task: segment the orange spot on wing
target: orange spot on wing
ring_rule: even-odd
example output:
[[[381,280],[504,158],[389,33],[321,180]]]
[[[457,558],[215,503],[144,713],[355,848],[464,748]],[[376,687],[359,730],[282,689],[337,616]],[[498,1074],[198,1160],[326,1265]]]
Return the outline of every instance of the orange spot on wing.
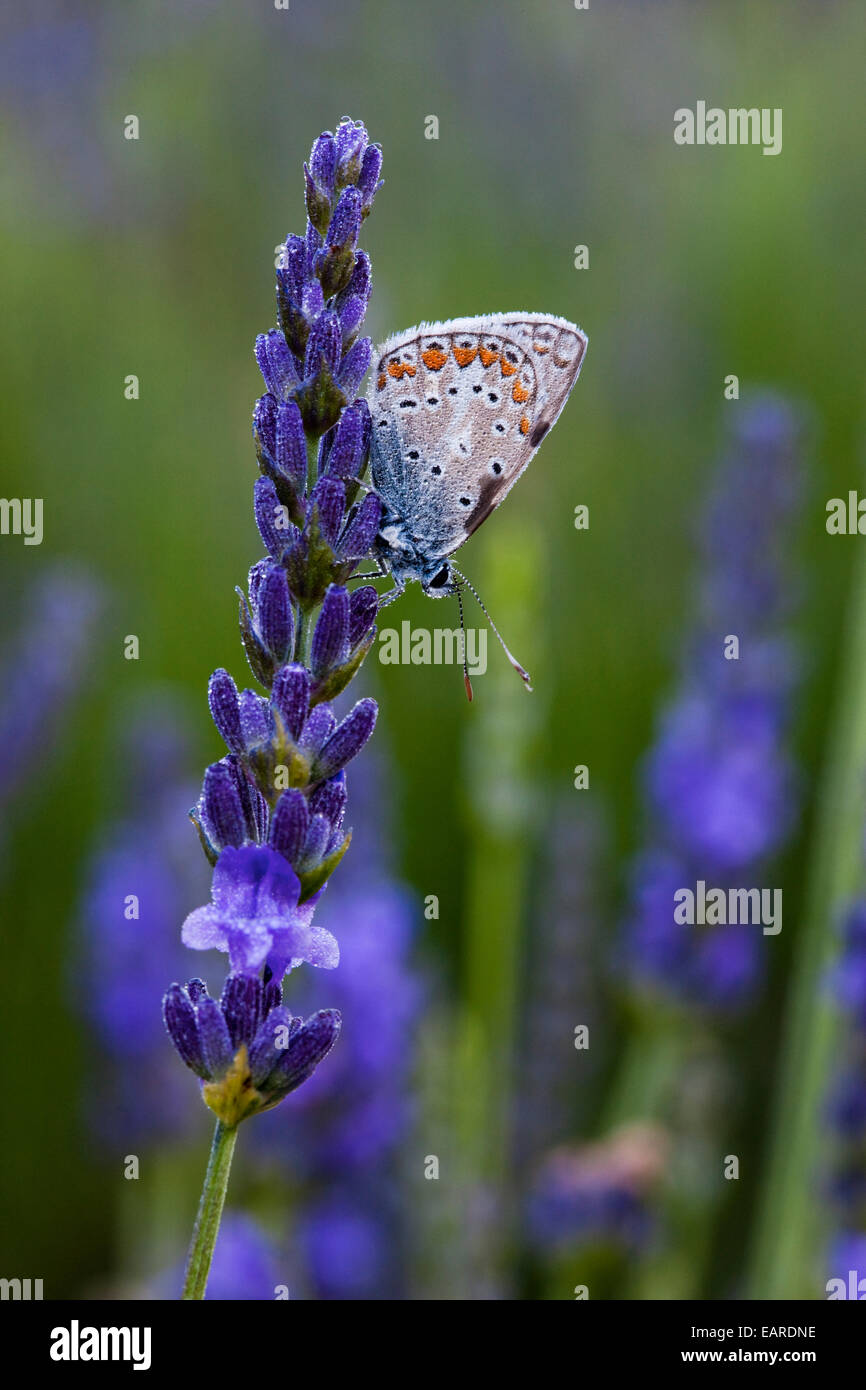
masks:
[[[378,389],[381,390],[386,386],[387,379],[384,373],[378,377],[377,384]]]
[[[484,367],[488,367],[499,358],[499,353],[483,347],[479,348],[479,354]]]
[[[447,363],[447,353],[437,349],[431,348],[421,353],[423,364],[429,369],[433,371],[438,371]]]
[[[517,403],[523,403],[529,398],[529,390],[518,382],[514,384],[512,391],[512,399]]]
[[[534,343],[533,346],[535,351],[540,355],[545,355],[550,351],[549,347]]]
[[[389,375],[393,378],[399,381],[405,375],[412,377],[416,374],[416,368],[413,364],[392,362],[388,366],[387,370]]]
[[[464,367],[470,364],[475,358],[477,354],[477,348],[461,348],[455,347],[453,350],[454,357],[459,367]]]
[[[531,421],[527,416],[523,416],[519,423],[520,432],[525,435],[528,433],[531,426]]]
[[[503,377],[506,377],[515,374],[517,370],[516,366],[508,362],[504,355],[501,357],[501,373]]]

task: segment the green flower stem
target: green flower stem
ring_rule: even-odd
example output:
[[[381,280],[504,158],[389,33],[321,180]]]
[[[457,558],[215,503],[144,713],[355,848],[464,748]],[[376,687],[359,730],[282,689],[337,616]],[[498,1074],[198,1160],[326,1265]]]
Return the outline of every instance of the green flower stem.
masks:
[[[307,434],[306,439],[307,469],[306,489],[308,497],[313,490],[318,480],[318,461],[319,441],[318,437]]]
[[[294,659],[304,665],[309,666],[310,649],[313,629],[312,613],[308,610],[299,607],[298,613]]]
[[[182,1301],[203,1300],[224,1205],[237,1134],[237,1126],[229,1128],[217,1121],[194,1229],[190,1246],[182,1295]]]
[[[469,1193],[490,1184],[509,1205],[509,1121],[515,1041],[519,1007],[523,915],[531,893],[531,853],[538,816],[538,744],[545,692],[527,693],[491,635],[487,674],[478,679],[474,706],[465,712],[468,728],[466,749],[468,800],[464,813],[472,850],[465,891],[464,1013],[455,1038],[455,1075],[459,1080],[455,1101],[456,1131]],[[499,549],[486,551],[480,586],[492,611],[508,613],[508,640],[532,673],[542,644],[537,615],[543,611],[544,540],[535,527],[501,527]],[[467,1219],[465,1267],[494,1271],[504,1278],[507,1265],[507,1221],[501,1207],[496,1219],[476,1230]]]
[[[838,705],[819,794],[813,854],[808,876],[804,916],[798,937],[786,1026],[780,1048],[781,1072],[776,1115],[753,1259],[750,1298],[783,1299],[814,1297],[821,1218],[818,1189],[821,1136],[821,1103],[833,1057],[838,1025],[837,1011],[828,995],[827,976],[838,949],[836,929],[839,911],[862,887],[862,839],[864,815],[864,769],[866,765],[866,557],[857,560],[842,649],[847,655],[840,679]]]

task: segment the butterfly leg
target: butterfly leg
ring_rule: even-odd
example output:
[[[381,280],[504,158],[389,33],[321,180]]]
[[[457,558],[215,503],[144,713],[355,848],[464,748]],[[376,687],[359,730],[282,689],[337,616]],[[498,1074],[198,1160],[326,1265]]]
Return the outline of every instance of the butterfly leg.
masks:
[[[387,606],[402,595],[404,591],[403,585],[396,585],[392,590],[386,592],[384,596],[380,597],[378,606],[379,610]]]
[[[373,571],[351,575],[350,580],[360,579],[383,578],[387,577],[390,573],[389,569],[381,560],[377,558],[377,569]],[[365,555],[356,557],[349,557],[349,562],[359,563],[360,561],[369,558]]]

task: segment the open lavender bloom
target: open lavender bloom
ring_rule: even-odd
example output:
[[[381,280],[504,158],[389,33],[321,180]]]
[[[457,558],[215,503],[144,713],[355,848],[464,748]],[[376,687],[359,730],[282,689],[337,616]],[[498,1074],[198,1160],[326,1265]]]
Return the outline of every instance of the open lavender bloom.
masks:
[[[347,801],[346,768],[371,736],[378,712],[374,700],[362,699],[339,721],[330,703],[349,686],[375,639],[378,596],[369,584],[349,593],[347,582],[369,550],[382,518],[379,499],[360,485],[369,455],[370,417],[366,401],[354,398],[370,363],[371,340],[359,336],[370,292],[370,262],[356,242],[380,182],[381,154],[360,123],[347,120],[315,141],[305,174],[307,221],[305,235],[287,237],[277,266],[277,327],[259,336],[254,353],[267,389],[254,406],[253,432],[261,475],[254,486],[253,509],[266,555],[251,567],[240,601],[240,632],[250,670],[266,693],[238,688],[228,671],[218,669],[209,681],[209,708],[228,753],[207,769],[199,802],[191,814],[213,872],[212,901],[189,914],[182,931],[186,946],[227,952],[231,973],[219,1005],[196,983],[172,986],[164,1001],[167,1030],[184,1061],[202,1078],[204,1099],[227,1126],[275,1104],[307,1077],[337,1039],[340,1017],[330,1009],[302,1023],[289,1017],[274,998],[285,972],[304,962],[331,970],[340,960],[336,939],[312,922],[318,898],[351,842],[344,824]],[[277,1024],[291,1030],[285,1052],[265,1071],[262,1059]],[[225,1011],[245,989],[256,995],[236,1027]]]

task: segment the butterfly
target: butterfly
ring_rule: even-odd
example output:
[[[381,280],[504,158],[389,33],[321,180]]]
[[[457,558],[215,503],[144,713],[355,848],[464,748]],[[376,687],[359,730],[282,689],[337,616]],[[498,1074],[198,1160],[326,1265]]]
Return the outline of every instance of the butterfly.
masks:
[[[372,550],[381,574],[390,573],[395,587],[380,600],[383,605],[401,595],[407,582],[416,580],[430,598],[457,593],[466,581],[449,559],[504,500],[558,417],[579,375],[588,341],[581,329],[564,319],[543,314],[515,312],[456,319],[414,327],[391,337],[379,348],[368,394],[372,423],[370,462],[373,488],[383,505],[382,522]],[[525,671],[507,654],[526,680]]]

